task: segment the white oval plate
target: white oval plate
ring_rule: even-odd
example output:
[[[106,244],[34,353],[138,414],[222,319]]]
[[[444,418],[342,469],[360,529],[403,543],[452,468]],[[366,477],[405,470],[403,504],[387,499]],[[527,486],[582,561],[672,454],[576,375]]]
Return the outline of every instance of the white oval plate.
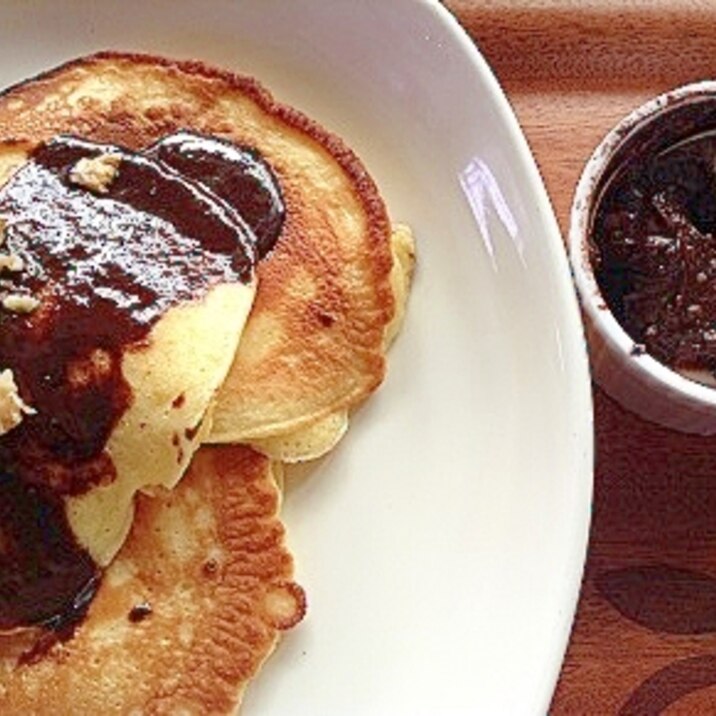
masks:
[[[10,84],[77,55],[103,48],[135,49],[201,59],[257,76],[277,95],[343,136],[364,160],[383,191],[392,217],[413,225],[419,245],[419,268],[405,328],[390,357],[390,374],[383,388],[354,419],[350,433],[335,453],[289,490],[284,508],[301,583],[307,588],[310,612],[302,627],[288,635],[246,697],[245,716],[298,714],[327,715],[541,714],[546,711],[561,661],[578,592],[587,536],[592,473],[592,439],[590,389],[581,326],[560,236],[539,175],[513,115],[482,57],[445,9],[425,0],[303,0],[60,2],[56,0],[5,0],[0,7],[0,86]]]

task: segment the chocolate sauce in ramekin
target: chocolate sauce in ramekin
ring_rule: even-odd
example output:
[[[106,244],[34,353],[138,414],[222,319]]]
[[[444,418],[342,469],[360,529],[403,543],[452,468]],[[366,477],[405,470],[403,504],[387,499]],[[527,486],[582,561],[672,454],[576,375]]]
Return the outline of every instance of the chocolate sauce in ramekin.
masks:
[[[590,256],[600,291],[615,317],[638,346],[663,363],[679,371],[716,374],[716,112],[711,103],[697,102],[672,113],[667,109],[644,130],[636,133],[620,150],[603,178],[592,220]]]

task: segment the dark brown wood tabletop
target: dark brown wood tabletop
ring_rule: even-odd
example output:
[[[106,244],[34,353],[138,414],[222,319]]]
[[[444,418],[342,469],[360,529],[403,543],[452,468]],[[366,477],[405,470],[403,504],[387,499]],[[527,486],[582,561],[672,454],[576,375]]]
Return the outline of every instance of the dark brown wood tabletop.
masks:
[[[590,547],[575,625],[550,712],[555,715],[589,715],[716,714],[716,439],[684,435],[647,423],[626,411],[595,387],[595,489]],[[606,132],[629,111],[659,93],[690,81],[716,78],[716,2],[677,0],[447,0],[446,5],[453,11],[487,58],[512,103],[538,162],[564,235],[574,188],[586,160]]]

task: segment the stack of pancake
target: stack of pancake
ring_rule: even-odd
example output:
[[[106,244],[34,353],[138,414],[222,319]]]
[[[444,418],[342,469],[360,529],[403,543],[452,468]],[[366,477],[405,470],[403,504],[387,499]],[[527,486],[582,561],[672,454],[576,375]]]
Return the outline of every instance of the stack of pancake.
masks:
[[[148,56],[105,53],[77,60],[4,92],[0,100],[0,214],[11,248],[32,250],[21,243],[22,221],[2,208],[20,206],[14,187],[29,159],[58,136],[72,135],[95,143],[100,157],[114,161],[116,146],[140,166],[140,155],[168,136],[211,137],[254,152],[269,169],[280,191],[284,212],[276,242],[239,281],[215,280],[198,295],[166,307],[141,337],[123,348],[120,371],[132,397],[109,430],[102,454],[112,465],[112,474],[65,486],[62,460],[53,463],[34,447],[24,463],[21,444],[7,453],[21,464],[35,460],[25,490],[52,493],[80,550],[102,569],[72,628],[50,617],[0,626],[0,713],[71,714],[120,713],[232,713],[246,686],[275,646],[280,632],[300,621],[306,608],[303,591],[293,580],[293,562],[279,517],[282,464],[315,459],[333,448],[347,430],[349,415],[384,379],[386,352],[402,321],[414,262],[413,238],[406,226],[391,227],[379,191],[356,156],[336,137],[297,111],[277,102],[253,80],[193,62],[176,62]],[[20,355],[15,343],[4,353],[0,316],[0,370],[13,369],[19,377],[19,396],[30,411],[20,426],[0,435],[0,457],[4,442],[19,442],[41,418],[39,390],[27,380],[24,365],[2,365],[3,357]],[[51,316],[63,293],[46,284],[28,316],[12,317],[34,341],[50,341]],[[72,357],[62,380],[82,384],[107,367],[100,343],[87,359]],[[0,606],[13,585],[1,575],[12,563],[12,533],[0,523]],[[102,184],[70,187],[72,193],[108,191]],[[251,225],[245,235],[260,238],[258,229]],[[76,249],[59,258],[75,262]]]

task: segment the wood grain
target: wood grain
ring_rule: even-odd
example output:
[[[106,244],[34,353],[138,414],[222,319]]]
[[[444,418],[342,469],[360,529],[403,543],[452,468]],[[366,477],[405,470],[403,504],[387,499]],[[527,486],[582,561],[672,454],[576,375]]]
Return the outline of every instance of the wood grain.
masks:
[[[589,553],[576,622],[551,709],[555,716],[618,714],[636,716],[716,713],[716,638],[708,598],[716,584],[716,439],[683,435],[652,425],[630,414],[595,387],[596,449],[594,513]],[[446,2],[486,56],[511,101],[538,162],[564,234],[572,195],[583,165],[600,139],[620,118],[647,99],[683,83],[716,77],[716,2],[669,1],[586,2],[506,0],[450,0]],[[643,580],[644,568],[660,570],[658,580]],[[701,575],[684,588],[683,569]],[[683,633],[687,623],[702,627],[701,633]]]

